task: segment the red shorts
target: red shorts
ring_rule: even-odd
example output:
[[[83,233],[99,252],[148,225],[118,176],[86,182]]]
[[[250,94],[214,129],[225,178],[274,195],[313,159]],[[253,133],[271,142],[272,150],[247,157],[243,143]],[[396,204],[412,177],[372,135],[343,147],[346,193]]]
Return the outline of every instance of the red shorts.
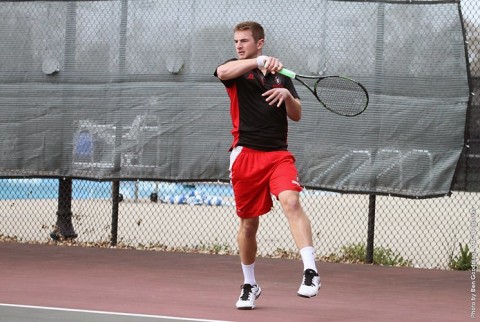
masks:
[[[288,151],[275,151],[269,152],[259,151],[243,147],[237,147],[231,152],[230,161],[230,175],[236,203],[237,215],[242,218],[250,218],[260,216],[269,212],[273,205],[271,194],[278,198],[278,196],[282,191],[291,190],[299,192],[303,190],[298,181],[298,173],[295,164],[295,157]]]

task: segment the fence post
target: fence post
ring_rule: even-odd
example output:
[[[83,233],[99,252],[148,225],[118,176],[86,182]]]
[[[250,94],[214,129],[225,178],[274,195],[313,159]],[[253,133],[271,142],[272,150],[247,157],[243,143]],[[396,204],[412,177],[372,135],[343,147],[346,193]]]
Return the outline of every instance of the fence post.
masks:
[[[127,35],[128,13],[128,0],[121,0],[121,7],[120,32],[119,43],[119,74],[123,77],[126,72],[126,55]],[[116,247],[118,240],[118,226],[119,202],[122,201],[120,195],[120,181],[115,179],[112,183],[112,216],[111,239],[111,245]],[[115,131],[115,139],[114,173],[119,174],[121,167],[121,150],[120,152],[122,137],[122,131],[123,131],[121,122],[116,122]]]
[[[58,202],[58,207],[56,225],[55,229],[50,233],[50,237],[55,240],[62,238],[70,239],[79,236],[75,233],[71,219],[72,215],[71,207],[72,195],[72,179],[63,178],[59,179]],[[69,2],[67,5],[67,13],[65,26],[66,30],[65,35],[65,72],[70,73],[75,67],[76,37],[76,14],[77,6],[76,2]],[[64,104],[66,101],[64,94]],[[64,133],[63,137],[67,137]]]
[[[118,227],[119,207],[119,203],[123,200],[123,196],[120,195],[120,183],[119,179],[112,180],[112,215],[111,238],[111,246],[116,246],[118,238]],[[123,128],[120,122],[118,122],[115,127],[115,143],[114,156],[113,173],[119,174],[121,169],[121,148],[122,134]]]
[[[373,264],[374,248],[374,235],[375,221],[376,199],[376,195],[371,194],[373,195],[369,195],[369,201],[368,224],[367,238],[366,255],[366,263],[371,264]]]
[[[116,246],[118,241],[118,224],[119,204],[120,200],[119,196],[119,192],[120,182],[116,180],[112,182],[112,217],[111,238],[111,246]]]
[[[383,2],[378,3],[377,20],[376,48],[375,51],[375,76],[376,80],[374,85],[373,92],[377,94],[380,86],[379,81],[381,79],[384,62],[384,39],[385,33],[384,29],[385,27],[385,3]],[[369,204],[367,236],[366,255],[365,261],[369,264],[373,264],[374,250],[374,230],[375,226],[376,194],[369,194]],[[376,180],[375,175],[372,179],[375,183]]]
[[[59,179],[58,202],[58,207],[56,225],[55,229],[50,233],[50,237],[55,240],[58,240],[62,238],[68,239],[72,239],[77,237],[72,222],[72,213],[71,209],[72,195],[72,179],[62,178],[64,179]]]

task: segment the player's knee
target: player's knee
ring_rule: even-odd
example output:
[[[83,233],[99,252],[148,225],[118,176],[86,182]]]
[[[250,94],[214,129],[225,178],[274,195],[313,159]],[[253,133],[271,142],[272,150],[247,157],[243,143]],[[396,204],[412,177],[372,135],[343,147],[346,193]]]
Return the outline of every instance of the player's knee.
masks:
[[[248,219],[250,220],[242,220],[240,227],[239,234],[240,235],[245,238],[254,238],[256,235],[258,228],[258,220],[252,219]]]
[[[281,200],[281,203],[284,210],[287,215],[299,213],[302,210],[299,198],[295,195],[291,195]]]

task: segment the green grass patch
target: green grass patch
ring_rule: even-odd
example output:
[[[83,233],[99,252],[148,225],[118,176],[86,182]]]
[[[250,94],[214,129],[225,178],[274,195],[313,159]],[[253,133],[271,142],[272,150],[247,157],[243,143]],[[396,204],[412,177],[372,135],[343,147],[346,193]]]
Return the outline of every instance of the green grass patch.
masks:
[[[359,263],[366,263],[366,247],[364,243],[358,243],[356,244],[349,244],[342,247],[339,253],[334,253],[324,257],[321,259],[330,262]],[[373,264],[376,265],[389,266],[408,267],[412,267],[413,265],[411,261],[403,258],[400,254],[396,253],[389,248],[381,247],[374,247],[373,258]]]

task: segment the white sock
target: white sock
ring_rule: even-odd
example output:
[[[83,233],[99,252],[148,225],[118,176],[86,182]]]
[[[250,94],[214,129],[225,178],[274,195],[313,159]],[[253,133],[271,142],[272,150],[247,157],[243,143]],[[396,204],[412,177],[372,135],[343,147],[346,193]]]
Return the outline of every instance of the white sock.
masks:
[[[241,264],[242,268],[244,277],[244,284],[256,285],[257,284],[255,278],[254,271],[255,263],[253,263],[249,265],[244,265],[243,263]]]
[[[317,272],[317,270],[315,262],[315,251],[313,247],[312,246],[309,246],[305,247],[300,250],[300,254],[304,265],[304,271],[308,269],[311,269]]]

